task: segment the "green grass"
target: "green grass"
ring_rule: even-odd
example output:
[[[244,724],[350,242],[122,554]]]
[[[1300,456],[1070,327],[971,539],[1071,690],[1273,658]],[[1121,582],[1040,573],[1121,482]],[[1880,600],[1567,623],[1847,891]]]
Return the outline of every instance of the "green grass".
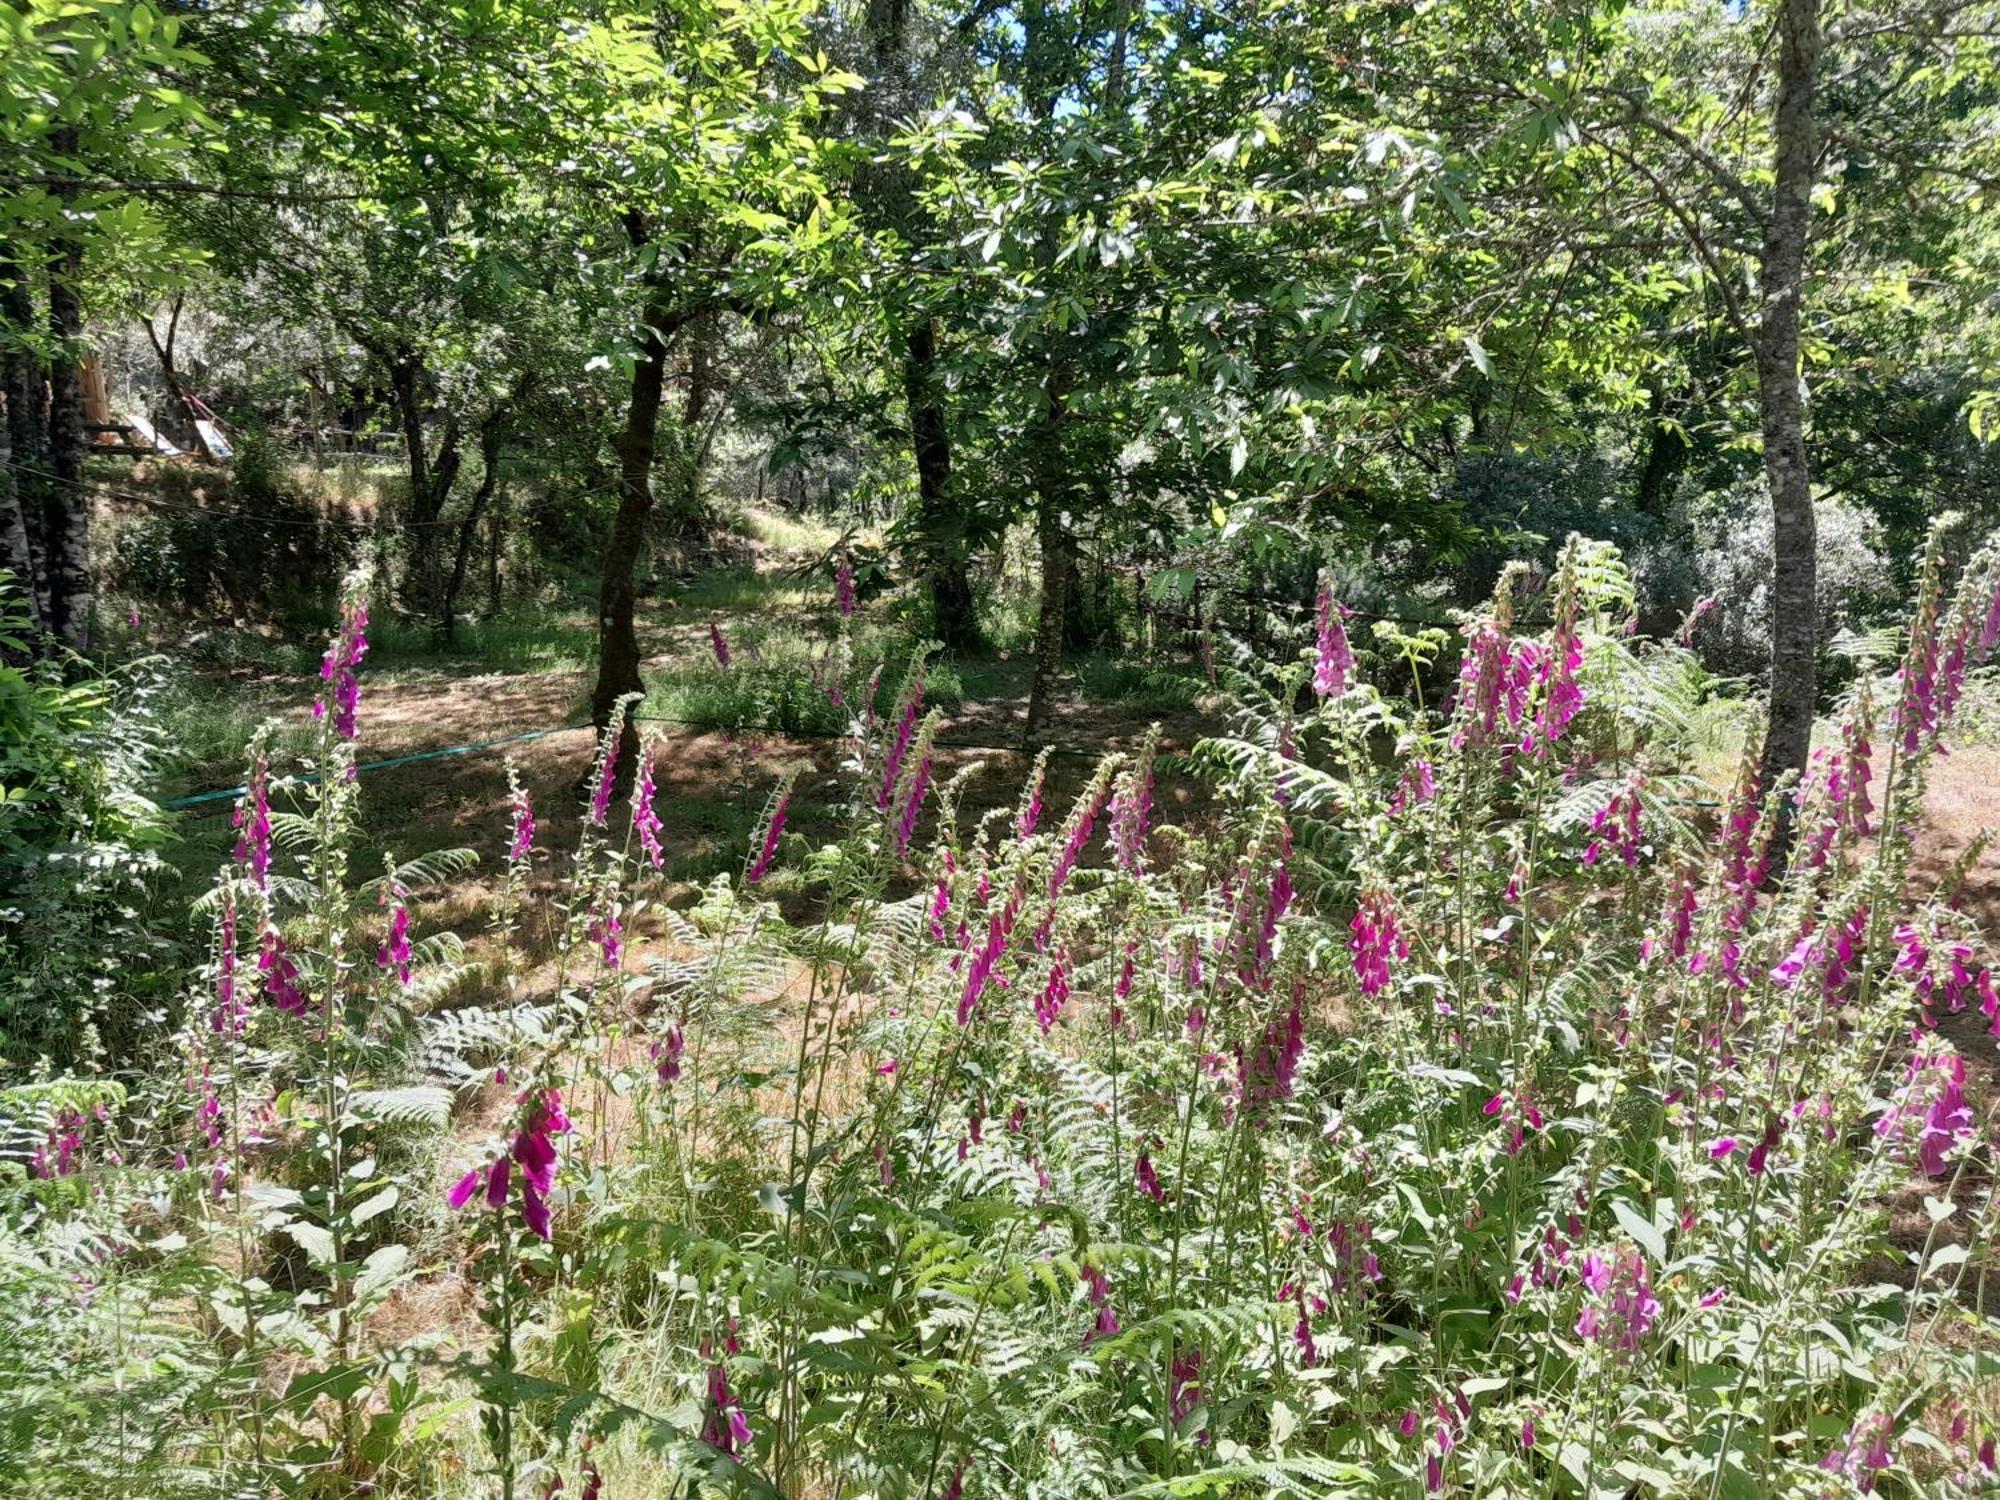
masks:
[[[809,580],[731,569],[706,573],[666,591],[666,596],[677,607],[692,611],[751,612],[822,605],[831,610],[830,589]]]
[[[1206,689],[1202,679],[1182,672],[1102,657],[1088,657],[1079,664],[1079,680],[1084,696],[1095,701],[1117,703],[1148,712],[1182,711],[1194,707]]]
[[[445,650],[429,623],[405,618],[380,619],[371,626],[370,667],[466,665],[494,671],[523,672],[582,670],[596,662],[595,626],[586,618],[540,610],[517,610],[488,619],[460,621],[457,648]]]
[[[733,526],[779,552],[802,558],[824,554],[842,535],[839,529],[815,518],[790,516],[767,510],[749,508],[733,520]]]

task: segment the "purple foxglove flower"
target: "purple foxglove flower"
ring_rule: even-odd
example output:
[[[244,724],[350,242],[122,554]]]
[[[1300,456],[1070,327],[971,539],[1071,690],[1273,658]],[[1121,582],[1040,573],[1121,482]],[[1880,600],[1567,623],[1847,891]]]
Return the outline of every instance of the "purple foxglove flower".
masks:
[[[1315,695],[1323,700],[1343,696],[1354,670],[1354,660],[1344,624],[1353,612],[1335,600],[1330,580],[1322,576],[1316,602],[1316,656],[1312,684]]]
[[[410,983],[412,968],[412,949],[409,937],[410,916],[402,889],[394,883],[385,899],[392,902],[388,935],[378,949],[376,960],[379,967],[394,972],[400,983],[406,986]]]
[[[275,928],[266,927],[261,941],[258,966],[266,999],[277,1009],[293,1016],[304,1016],[310,1011],[310,1003],[302,985],[300,970],[291,956],[282,936]]]
[[[724,1366],[717,1363],[710,1366],[707,1378],[709,1402],[709,1411],[701,1433],[701,1441],[723,1454],[734,1457],[744,1452],[754,1440],[754,1432],[749,1424],[746,1413],[731,1391]]]
[[[1919,1043],[1907,1066],[1906,1079],[1875,1128],[1877,1134],[1913,1153],[1917,1167],[1929,1177],[1943,1176],[1950,1168],[1950,1161],[1973,1136],[1973,1115],[1964,1093],[1965,1068],[1963,1059],[1942,1040],[1926,1035]]]
[[[892,847],[899,858],[908,853],[930,785],[933,767],[932,742],[935,730],[935,714],[924,725],[913,746],[905,774],[900,779],[891,802]]]
[[[1435,798],[1436,790],[1434,768],[1428,760],[1416,759],[1406,766],[1386,807],[1391,816],[1399,815],[1408,808],[1429,802]]]
[[[640,842],[644,856],[656,872],[664,868],[664,852],[660,836],[663,825],[654,806],[655,787],[652,749],[650,745],[641,755],[639,771],[634,787],[632,805],[632,827]]]
[[[1592,1251],[1584,1257],[1581,1278],[1589,1294],[1580,1312],[1576,1329],[1580,1338],[1601,1343],[1621,1354],[1634,1353],[1660,1313],[1660,1305],[1651,1288],[1647,1264],[1637,1251],[1626,1246],[1609,1257]]]
[[[851,617],[857,606],[854,572],[851,558],[843,551],[837,559],[835,573],[835,589],[837,606],[842,617]]]
[[[508,857],[510,861],[518,863],[527,859],[532,851],[536,830],[534,811],[527,790],[516,783],[510,794],[510,805],[512,820],[510,844]]]
[[[886,746],[882,779],[877,791],[876,805],[879,811],[888,811],[922,715],[922,704],[925,687],[925,665],[920,657],[913,661],[897,699],[894,731]]]
[[[1238,1094],[1260,1123],[1267,1117],[1271,1107],[1292,1097],[1298,1064],[1303,1052],[1304,1033],[1303,1024],[1304,981],[1295,982],[1288,1008],[1268,1021],[1258,1041],[1246,1053],[1238,1050]]]
[[[1105,761],[1078,801],[1065,828],[1064,838],[1048,880],[1047,892],[1052,901],[1058,896],[1088,843],[1098,816],[1103,809],[1110,785],[1114,762]]]
[[[217,1004],[211,1016],[211,1029],[218,1035],[236,1035],[244,1029],[245,1007],[237,992],[236,903],[234,885],[225,881],[217,931],[217,971],[216,986]]]
[[[1640,817],[1642,808],[1638,792],[1638,780],[1636,776],[1609,799],[1593,816],[1591,823],[1592,838],[1583,856],[1585,866],[1594,866],[1607,849],[1617,853],[1628,868],[1637,868],[1643,846]]]
[[[343,600],[340,625],[322,660],[321,679],[331,687],[316,700],[313,711],[316,718],[324,719],[331,713],[334,731],[339,738],[350,741],[356,738],[358,713],[358,679],[356,672],[369,650],[366,635],[369,616],[358,585],[351,583]]]
[[[708,628],[710,645],[713,657],[719,669],[727,670],[731,664],[731,649],[717,622],[711,621]]]
[[[664,1043],[654,1042],[649,1050],[656,1065],[656,1075],[659,1083],[663,1085],[670,1084],[679,1078],[682,1070],[681,1059],[685,1044],[681,1026],[677,1023],[670,1025]]]
[[[1110,841],[1118,869],[1136,875],[1142,868],[1149,830],[1155,785],[1154,759],[1159,728],[1155,725],[1149,733],[1137,759],[1120,779],[1111,804]]]
[[[1684,647],[1691,646],[1693,634],[1708,614],[1720,608],[1721,600],[1720,594],[1711,594],[1696,600],[1676,631],[1674,638],[1676,643]]]
[[[793,778],[788,776],[780,785],[768,807],[760,836],[756,843],[756,852],[746,872],[746,885],[755,885],[765,876],[775,858],[787,817],[792,790]]]
[[[589,928],[589,936],[600,945],[606,969],[615,973],[621,968],[623,946],[622,923],[618,903],[613,899],[606,899],[593,915]]]
[[[1365,893],[1350,925],[1352,934],[1349,945],[1355,973],[1363,995],[1373,997],[1387,987],[1391,979],[1390,958],[1406,959],[1409,952],[1408,940],[1399,931],[1395,910],[1387,893],[1377,889]]]
[[[1142,1148],[1135,1161],[1135,1179],[1140,1189],[1157,1202],[1165,1203],[1167,1196],[1160,1182],[1148,1151]]]
[[[268,758],[260,753],[255,759],[244,798],[239,801],[232,816],[232,824],[239,832],[234,858],[249,869],[253,882],[259,891],[267,891],[272,842],[272,830],[268,793]]]
[[[948,1485],[938,1496],[938,1500],[962,1500],[964,1480],[972,1460],[969,1455],[961,1459]]]
[[[1016,835],[1023,840],[1030,837],[1037,827],[1042,809],[1047,764],[1051,751],[1045,747],[1037,757],[1015,821]]]
[[[474,1168],[467,1172],[453,1187],[447,1195],[448,1206],[454,1210],[462,1210],[479,1190],[482,1174],[480,1169]]]
[[[1169,1412],[1171,1421],[1177,1426],[1190,1416],[1202,1399],[1203,1392],[1201,1375],[1202,1357],[1199,1349],[1189,1349],[1176,1352],[1171,1362],[1169,1386]],[[1200,1435],[1200,1440],[1205,1440],[1206,1433]]]
[[[1059,953],[1052,967],[1047,981],[1035,1004],[1035,1016],[1043,1034],[1047,1035],[1061,1014],[1069,996],[1067,953]]]

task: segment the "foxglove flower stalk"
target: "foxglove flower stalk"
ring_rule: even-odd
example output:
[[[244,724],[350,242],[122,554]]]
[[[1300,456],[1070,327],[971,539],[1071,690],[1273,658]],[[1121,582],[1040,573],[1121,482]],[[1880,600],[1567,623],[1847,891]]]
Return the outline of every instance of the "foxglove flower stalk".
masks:
[[[1330,1280],[1331,1289],[1336,1296],[1359,1300],[1368,1298],[1382,1278],[1378,1258],[1372,1247],[1374,1236],[1373,1224],[1365,1218],[1351,1221],[1335,1220],[1327,1227],[1326,1235],[1333,1262]]]
[[[1353,613],[1335,599],[1330,578],[1322,574],[1316,601],[1316,654],[1312,684],[1315,695],[1320,699],[1337,698],[1343,695],[1354,672],[1354,659],[1345,628],[1345,622]]]
[[[753,1442],[754,1434],[744,1409],[732,1393],[724,1366],[719,1362],[711,1365],[708,1372],[708,1412],[701,1434],[701,1441],[722,1454],[733,1457],[740,1456]]]
[[[1200,1403],[1203,1393],[1201,1374],[1202,1356],[1198,1348],[1176,1351],[1171,1361],[1169,1387],[1169,1412],[1172,1423],[1177,1427],[1188,1418]],[[1206,1432],[1198,1435],[1197,1441],[1205,1441],[1207,1436]]]
[[[232,826],[239,831],[233,857],[247,868],[258,891],[268,891],[272,833],[268,791],[269,773],[268,757],[260,752],[254,757],[245,796],[237,804],[232,817]]]
[[[1889,1444],[1892,1431],[1891,1418],[1878,1412],[1865,1415],[1851,1426],[1841,1442],[1822,1458],[1818,1467],[1823,1471],[1845,1477],[1863,1494],[1873,1493],[1879,1474],[1893,1465]]]
[[[1047,893],[1052,902],[1058,897],[1089,841],[1099,814],[1103,809],[1116,764],[1116,757],[1108,757],[1101,765],[1075,806],[1064,828],[1062,842],[1047,882]]]
[[[644,857],[656,872],[664,869],[664,850],[660,836],[663,825],[654,806],[655,789],[654,770],[654,747],[650,744],[642,751],[639,769],[632,795],[632,828],[639,840]]]
[[[890,737],[885,747],[882,777],[877,791],[876,802],[878,810],[887,812],[900,780],[905,760],[918,730],[926,682],[926,668],[920,653],[913,659],[897,697]]]
[[[1373,997],[1387,987],[1391,980],[1390,959],[1407,959],[1409,952],[1408,940],[1399,930],[1395,910],[1387,893],[1377,888],[1364,893],[1351,924],[1350,952],[1357,980],[1364,996]]]
[[[1722,597],[1718,594],[1709,594],[1696,600],[1674,635],[1675,642],[1682,647],[1690,647],[1694,633],[1706,616],[1720,607]]]
[[[664,1042],[654,1042],[649,1049],[650,1055],[656,1066],[656,1078],[661,1085],[670,1084],[680,1078],[682,1067],[681,1061],[685,1044],[683,1030],[678,1023],[670,1024]]]
[[[1628,868],[1637,868],[1643,847],[1641,824],[1642,807],[1638,791],[1638,779],[1636,775],[1616,792],[1593,816],[1590,827],[1592,836],[1583,856],[1584,866],[1595,866],[1607,849],[1617,854]]]
[[[508,859],[516,865],[528,859],[532,851],[536,832],[535,816],[528,792],[519,782],[517,773],[509,767],[511,830]]]
[[[341,740],[355,740],[358,728],[358,669],[368,652],[367,629],[369,618],[363,592],[365,580],[358,574],[349,580],[342,600],[340,627],[322,659],[321,678],[327,686],[316,700],[313,711],[316,719],[330,718],[335,733]]]
[[[768,871],[776,855],[787,818],[795,774],[786,776],[775,790],[769,803],[760,829],[753,845],[756,851],[746,872],[746,885],[756,885]]]
[[[1082,1343],[1086,1350],[1096,1338],[1114,1336],[1120,1332],[1120,1324],[1108,1295],[1108,1279],[1102,1268],[1094,1262],[1086,1260],[1080,1267],[1079,1274],[1087,1288],[1090,1302],[1098,1310],[1093,1328],[1085,1333]]]
[[[1578,627],[1579,597],[1578,575],[1584,543],[1573,534],[1559,563],[1554,592],[1554,624],[1549,649],[1538,665],[1537,679],[1541,692],[1540,709],[1521,742],[1522,752],[1544,758],[1561,738],[1584,702],[1579,676],[1584,660],[1582,637]]]
[[[1047,981],[1035,1003],[1035,1017],[1043,1035],[1048,1034],[1065,1007],[1069,994],[1067,953],[1059,953],[1052,967]]]
[[[718,668],[726,671],[731,665],[732,656],[731,649],[718,623],[711,621],[708,630],[712,656]]]
[[[549,1199],[552,1194],[557,1153],[551,1137],[569,1132],[573,1127],[563,1108],[560,1090],[549,1088],[529,1090],[518,1098],[523,1108],[510,1148],[486,1168],[469,1170],[452,1188],[446,1200],[455,1210],[465,1207],[484,1182],[486,1203],[495,1211],[504,1209],[509,1197],[514,1166],[521,1168],[521,1213],[525,1226],[545,1242],[552,1238]]]
[[[898,858],[908,853],[931,783],[933,768],[933,746],[939,715],[936,710],[925,719],[903,758],[902,769],[886,809],[890,826],[892,848]]]
[[[1388,813],[1392,816],[1399,815],[1409,808],[1427,803],[1434,799],[1436,792],[1434,768],[1428,760],[1416,759],[1409,763],[1401,774],[1387,806]]]
[[[836,602],[840,615],[844,618],[852,616],[857,606],[854,571],[851,557],[844,550],[837,559],[835,570],[835,588]]]
[[[412,972],[412,948],[409,936],[410,916],[405,893],[399,884],[392,880],[383,898],[391,906],[389,928],[386,938],[378,947],[376,960],[379,967],[394,972],[400,984],[408,986]]]
[[[1142,1147],[1135,1160],[1135,1180],[1140,1190],[1157,1202],[1165,1203],[1166,1193],[1160,1181],[1148,1150]]]
[[[1641,944],[1641,958],[1649,960],[1662,951],[1675,960],[1685,959],[1692,941],[1695,915],[1698,907],[1698,895],[1695,882],[1690,876],[1682,875],[1676,879],[1663,916],[1660,935],[1649,934]]]
[[[1484,745],[1496,738],[1507,685],[1514,665],[1510,630],[1512,618],[1512,593],[1522,573],[1518,564],[1510,564],[1500,575],[1486,616],[1468,621],[1464,628],[1466,639],[1453,700],[1451,745],[1455,748]]]
[[[1609,1256],[1592,1251],[1584,1256],[1580,1275],[1587,1294],[1575,1328],[1578,1336],[1621,1354],[1635,1353],[1662,1309],[1650,1285],[1647,1264],[1637,1250],[1625,1246]]]
[[[1037,756],[1015,820],[1015,831],[1019,838],[1026,839],[1034,833],[1039,822],[1043,804],[1047,763],[1052,750],[1046,746]]]
[[[606,893],[602,898],[591,919],[588,936],[599,944],[606,970],[615,974],[621,969],[623,947],[622,924],[620,906],[614,894]]]
[[[1119,779],[1111,804],[1110,842],[1117,867],[1126,874],[1138,874],[1143,866],[1155,788],[1155,759],[1159,730],[1158,724],[1151,727],[1135,760]]]
[[[245,1007],[237,992],[237,971],[238,961],[236,935],[237,917],[234,883],[224,881],[217,930],[217,953],[216,1006],[211,1015],[211,1030],[219,1035],[239,1035],[244,1027]]]
[[[989,915],[986,939],[967,965],[965,981],[957,1012],[958,1024],[962,1027],[971,1022],[986,987],[993,980],[995,968],[1004,954],[1013,928],[1025,899],[1025,890],[1018,882],[1012,889],[1004,908]]]
[[[265,997],[273,1007],[287,1014],[302,1018],[309,1013],[310,1003],[302,985],[299,967],[291,956],[284,939],[275,927],[266,927],[261,940],[258,965]]]
[[[1918,1169],[1932,1178],[1946,1174],[1952,1159],[1973,1136],[1973,1115],[1964,1095],[1965,1061],[1945,1042],[1927,1034],[1920,1037],[1907,1067],[1905,1080],[1875,1128],[1877,1134],[1897,1144],[1913,1156]]]
[[[1256,1042],[1246,1051],[1238,1048],[1238,1091],[1251,1119],[1261,1124],[1267,1120],[1271,1107],[1291,1098],[1304,1045],[1303,1005],[1305,988],[1303,979],[1294,982],[1288,1006],[1268,1021]]]

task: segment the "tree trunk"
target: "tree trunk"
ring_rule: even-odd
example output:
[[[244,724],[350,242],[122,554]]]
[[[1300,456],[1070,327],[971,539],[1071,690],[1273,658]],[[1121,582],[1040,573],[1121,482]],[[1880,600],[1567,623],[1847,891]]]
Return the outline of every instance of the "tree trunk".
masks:
[[[503,496],[500,502],[493,507],[489,522],[488,549],[487,614],[496,618],[502,609],[502,559],[507,505]]]
[[[162,378],[187,430],[192,436],[192,447],[203,458],[214,457],[198,424],[198,414],[178,373],[175,352],[179,322],[183,307],[183,297],[176,296],[171,306],[168,328],[164,340],[158,334],[151,316],[140,320],[154,352]]]
[[[670,338],[685,319],[675,313],[660,271],[648,272],[641,353],[634,367],[624,427],[616,441],[620,461],[618,507],[607,548],[600,585],[598,675],[592,698],[592,717],[601,738],[610,732],[613,712],[620,697],[643,691],[635,619],[635,572],[654,498],[651,481]],[[630,708],[622,718],[617,756],[617,772],[622,780],[637,759],[638,733]],[[627,219],[627,233],[635,250],[643,247],[649,236],[636,215]]]
[[[1800,386],[1800,322],[1817,143],[1814,95],[1822,48],[1818,0],[1784,0],[1778,19],[1781,44],[1776,107],[1773,200],[1760,257],[1760,315],[1755,352],[1765,468],[1771,497],[1773,528],[1772,640],[1768,729],[1761,759],[1766,788],[1787,771],[1804,773],[1816,703],[1816,526],[1804,433],[1805,415]]]
[[[90,563],[90,497],[83,475],[84,432],[77,356],[81,330],[79,289],[82,273],[82,249],[74,243],[59,249],[49,264],[49,331],[57,350],[49,369],[48,439],[50,479],[44,528],[49,595],[48,628],[56,638],[78,652],[88,649],[94,599]]]
[[[932,605],[933,631],[940,643],[955,651],[974,651],[984,646],[966,566],[963,526],[953,514],[950,501],[951,446],[944,408],[937,387],[935,330],[932,318],[919,314],[908,330],[904,363],[904,384],[918,484],[918,529],[920,537],[920,562]]]
[[[442,591],[440,562],[442,518],[461,464],[461,431],[456,418],[447,416],[435,458],[428,451],[424,429],[424,363],[421,355],[404,349],[387,361],[391,389],[403,435],[411,490],[409,510],[411,592],[415,606],[425,609],[436,606]]]
[[[458,602],[467,574],[479,524],[498,487],[498,468],[502,430],[507,418],[507,409],[503,406],[489,414],[481,424],[480,447],[483,469],[481,479],[460,522],[452,568],[441,597],[438,623],[445,645],[455,647],[457,643],[456,623]]]
[[[0,564],[16,573],[31,633],[38,636],[47,629],[48,590],[44,568],[43,523],[45,518],[48,467],[44,377],[30,341],[36,325],[34,294],[25,271],[0,248],[0,395],[5,401],[5,467],[0,469],[0,521],[7,535],[0,539]]]
[[[1029,743],[1039,742],[1045,735],[1051,715],[1053,694],[1063,661],[1069,575],[1074,565],[1074,548],[1064,504],[1067,498],[1062,459],[1062,425],[1067,403],[1067,372],[1059,364],[1049,371],[1045,397],[1045,410],[1030,458],[1037,480],[1036,515],[1040,562],[1040,595],[1027,726]]]
[[[1671,501],[1674,482],[1686,466],[1690,450],[1685,436],[1678,427],[1665,422],[1665,397],[1656,389],[1649,398],[1644,450],[1635,484],[1634,505],[1639,514],[1663,519]]]

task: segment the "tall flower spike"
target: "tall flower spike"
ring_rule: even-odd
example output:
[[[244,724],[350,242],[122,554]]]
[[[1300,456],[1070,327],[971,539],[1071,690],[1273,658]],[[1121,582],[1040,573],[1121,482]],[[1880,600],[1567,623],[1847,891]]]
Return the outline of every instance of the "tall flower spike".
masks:
[[[365,600],[366,574],[356,573],[348,579],[343,592],[340,625],[322,660],[321,677],[325,687],[314,705],[314,717],[324,719],[330,715],[335,734],[343,740],[354,740],[358,729],[358,669],[368,651],[367,631],[369,616]]]
[[[520,782],[518,773],[511,765],[508,770],[510,794],[511,830],[508,859],[517,865],[529,858],[533,847],[536,830],[534,811],[528,792]]]
[[[787,818],[796,773],[788,773],[773,792],[752,845],[754,852],[746,872],[746,885],[755,885],[765,876],[775,858]]]
[[[401,984],[408,986],[412,971],[412,948],[409,937],[410,917],[403,888],[392,878],[383,899],[391,906],[388,934],[378,947],[377,963],[381,968],[393,971]]]
[[[835,571],[835,589],[837,606],[843,618],[852,616],[857,605],[853,565],[849,555],[843,550],[837,559]]]
[[[1541,691],[1540,708],[1521,742],[1521,751],[1539,757],[1547,756],[1584,703],[1578,676],[1584,660],[1582,637],[1577,623],[1580,608],[1578,575],[1584,543],[1572,534],[1559,563],[1554,592],[1554,624],[1549,649],[1539,663],[1536,679]]]
[[[269,801],[269,765],[268,758],[259,747],[253,758],[244,797],[239,800],[232,816],[232,825],[238,832],[234,858],[247,868],[257,889],[261,892],[269,889],[269,870],[272,842],[272,829]]]
[[[888,810],[892,847],[899,858],[908,852],[931,782],[933,767],[932,747],[941,712],[934,710],[924,720],[906,755]]]
[[[1312,683],[1315,694],[1321,699],[1338,698],[1344,694],[1354,671],[1354,659],[1345,628],[1345,621],[1353,612],[1335,599],[1330,576],[1322,574],[1316,599],[1316,654]]]
[[[656,872],[664,868],[664,852],[660,836],[662,824],[654,805],[655,788],[654,775],[654,745],[650,743],[642,750],[639,772],[635,782],[632,799],[632,828],[640,842],[644,856]]]
[[[877,791],[876,804],[879,811],[888,812],[921,717],[927,669],[921,651],[913,658],[898,694],[892,719],[889,737],[884,749],[883,774]]]
[[[1118,780],[1116,793],[1112,799],[1110,841],[1117,867],[1127,874],[1138,874],[1143,866],[1156,782],[1155,763],[1160,727],[1157,723],[1151,726],[1133,762]]]
[[[731,666],[731,649],[718,623],[711,621],[708,628],[712,654],[718,668],[726,670]]]
[[[1036,758],[1015,819],[1015,830],[1018,837],[1024,839],[1029,837],[1035,832],[1042,811],[1047,765],[1053,747],[1044,747]]]

